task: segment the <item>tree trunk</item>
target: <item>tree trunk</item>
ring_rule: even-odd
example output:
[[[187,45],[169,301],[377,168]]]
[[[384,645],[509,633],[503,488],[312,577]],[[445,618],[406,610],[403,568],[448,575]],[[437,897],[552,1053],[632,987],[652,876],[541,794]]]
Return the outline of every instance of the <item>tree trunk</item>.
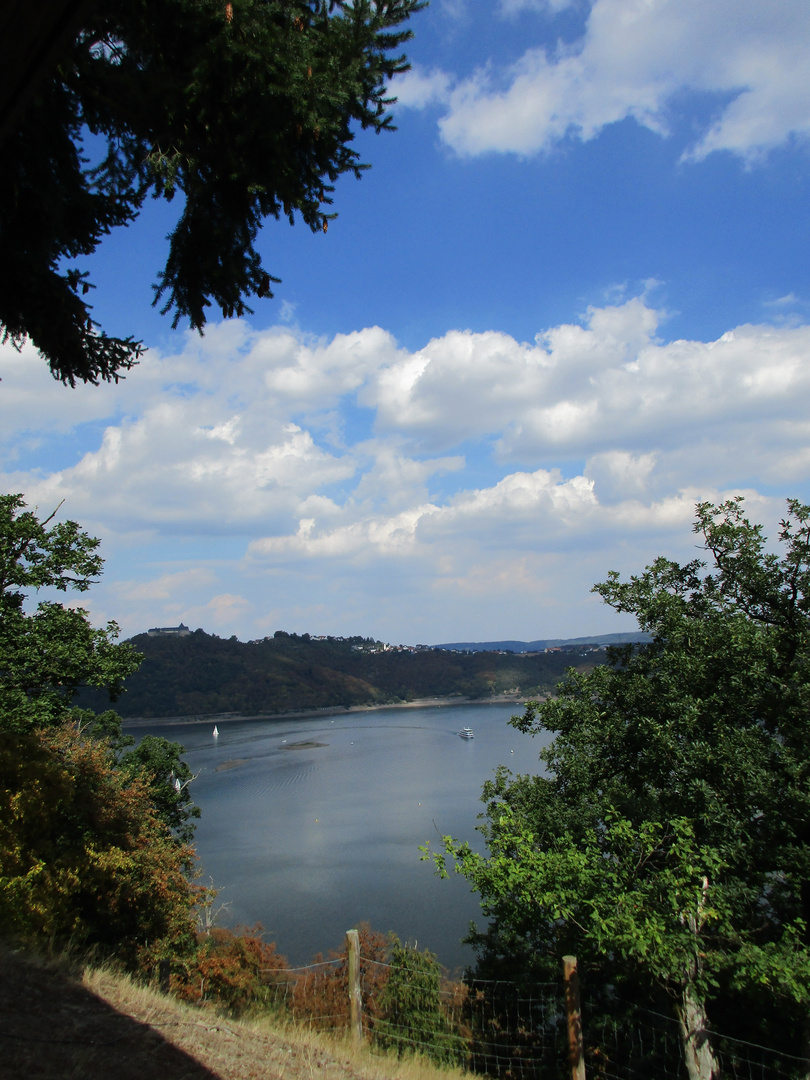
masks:
[[[690,1080],[719,1080],[721,1074],[719,1064],[714,1054],[708,1024],[708,1019],[704,1002],[697,994],[692,984],[688,984],[683,988],[682,1003],[678,1010],[685,1061]]]
[[[563,968],[565,987],[565,996],[568,1025],[569,1045],[569,1063],[572,1080],[586,1080],[586,1076],[583,1052],[583,1041],[577,961],[576,956],[563,956]]]

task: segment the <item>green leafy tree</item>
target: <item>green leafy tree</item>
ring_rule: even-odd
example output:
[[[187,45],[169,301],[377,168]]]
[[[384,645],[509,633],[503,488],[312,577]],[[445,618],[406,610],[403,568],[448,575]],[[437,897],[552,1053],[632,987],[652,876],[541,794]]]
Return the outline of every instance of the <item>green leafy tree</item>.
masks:
[[[89,942],[114,951],[131,966],[140,963],[157,942],[194,944],[192,908],[197,892],[189,878],[192,867],[191,820],[198,812],[190,803],[188,766],[181,760],[182,746],[151,737],[132,750],[133,739],[122,734],[120,718],[110,710],[97,714],[72,704],[78,689],[89,685],[104,690],[113,698],[121,692],[124,679],[137,669],[141,658],[130,645],[116,643],[117,625],[94,630],[85,611],[42,600],[32,612],[26,608],[27,593],[41,589],[86,591],[102,571],[97,542],[73,522],[53,523],[54,515],[41,521],[18,494],[0,496],[0,864],[0,931],[28,939],[43,937]]]
[[[0,730],[19,732],[71,723],[83,733],[108,739],[119,764],[130,776],[141,775],[147,782],[157,813],[180,841],[190,843],[194,831],[189,819],[200,815],[192,804],[189,787],[193,775],[182,758],[183,746],[158,737],[147,736],[132,750],[133,738],[122,734],[120,717],[110,709],[98,713],[73,705],[79,691],[92,686],[113,701],[122,693],[124,680],[136,672],[143,658],[129,643],[117,643],[118,626],[110,621],[104,629],[92,628],[87,611],[51,601],[41,601],[32,613],[25,608],[27,593],[41,589],[87,591],[100,574],[104,562],[97,553],[99,542],[71,521],[52,524],[55,514],[41,521],[25,504],[22,495],[0,495]]]
[[[466,1056],[466,1050],[463,1040],[454,1034],[441,1006],[441,971],[435,955],[400,942],[393,933],[390,937],[390,953],[388,978],[379,996],[378,1005],[379,1012],[373,1026],[373,1038],[380,1046],[394,1048],[399,1056],[409,1053],[420,1053],[441,1064],[461,1064]]]
[[[14,128],[5,135],[0,183],[0,321],[6,336],[19,345],[27,335],[46,358],[54,375],[67,383],[115,380],[143,353],[141,342],[106,335],[92,318],[86,295],[92,284],[75,260],[90,254],[110,231],[134,220],[148,195],[171,200],[179,193],[184,203],[155,287],[155,303],[201,331],[212,303],[228,317],[248,311],[247,298],[271,296],[272,277],[262,263],[254,242],[265,218],[300,218],[311,230],[327,230],[335,181],[346,172],[359,177],[366,166],[351,145],[356,127],[380,132],[392,128],[387,80],[409,66],[399,49],[412,34],[401,25],[423,6],[422,0],[184,0],[101,0],[85,6],[82,27],[51,76],[35,86]]]
[[[566,952],[580,955],[591,987],[601,986],[604,996],[621,984],[668,996],[678,1014],[690,1077],[708,1078],[719,1074],[709,1027],[710,1016],[751,1035],[759,1024],[775,1024],[773,1002],[782,1003],[781,1035],[801,1053],[808,996],[806,976],[810,959],[810,758],[807,729],[810,645],[810,508],[791,500],[780,534],[781,553],[769,551],[761,527],[746,520],[740,499],[717,506],[699,504],[695,526],[711,559],[681,565],[662,558],[626,583],[613,574],[595,590],[616,610],[635,614],[650,643],[611,650],[610,663],[587,674],[571,672],[553,699],[532,704],[512,723],[526,733],[553,732],[554,740],[541,755],[546,775],[514,778],[504,769],[484,788],[486,856],[446,838],[440,871],[447,855],[480,892],[489,929],[473,934],[482,970],[549,971]]]
[[[188,765],[182,758],[185,749],[181,744],[156,736],[146,735],[136,746],[119,757],[119,767],[131,775],[141,776],[146,782],[153,806],[159,818],[171,829],[174,836],[182,843],[191,843],[194,835],[194,825],[190,819],[200,817],[200,809],[192,803],[190,785],[194,778]]]
[[[117,644],[118,626],[112,621],[103,629],[92,628],[87,611],[47,600],[41,601],[32,613],[25,610],[26,595],[41,589],[86,592],[100,574],[103,563],[97,552],[99,541],[81,530],[74,521],[52,524],[55,513],[41,522],[34,513],[26,509],[22,495],[1,495],[0,500],[0,728],[19,731],[57,724],[68,718],[74,696],[83,685],[104,689],[112,701],[121,693],[124,679],[138,668],[141,658],[129,644]]]

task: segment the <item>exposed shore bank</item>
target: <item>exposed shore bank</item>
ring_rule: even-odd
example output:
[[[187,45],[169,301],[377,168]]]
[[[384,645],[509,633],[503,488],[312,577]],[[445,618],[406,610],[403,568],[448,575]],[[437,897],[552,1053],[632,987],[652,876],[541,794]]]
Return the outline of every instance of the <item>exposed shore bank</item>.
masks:
[[[170,725],[208,723],[221,724],[231,722],[278,720],[303,720],[312,718],[367,713],[391,709],[409,709],[429,707],[450,707],[501,704],[521,706],[526,699],[524,695],[501,694],[483,698],[443,697],[421,698],[406,702],[382,703],[348,706],[328,706],[317,709],[255,714],[222,713],[123,719],[123,729],[165,724]]]

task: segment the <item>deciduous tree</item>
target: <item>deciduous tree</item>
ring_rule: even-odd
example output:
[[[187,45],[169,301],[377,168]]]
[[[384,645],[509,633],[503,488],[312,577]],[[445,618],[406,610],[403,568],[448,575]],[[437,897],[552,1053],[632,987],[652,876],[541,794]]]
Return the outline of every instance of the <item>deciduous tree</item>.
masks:
[[[272,1007],[277,1004],[275,989],[280,983],[282,987],[291,980],[285,959],[277,954],[275,944],[263,942],[261,925],[251,928],[237,927],[236,932],[215,927],[206,933],[199,933],[196,948],[178,967],[172,978],[174,988],[182,999],[195,1002],[210,1002],[220,1005],[234,1015],[239,1015],[252,1008]]]
[[[117,626],[93,629],[86,611],[42,600],[33,611],[25,606],[28,593],[41,589],[86,591],[102,570],[97,541],[72,522],[53,523],[53,515],[41,521],[17,494],[0,497],[0,931],[27,938],[45,937],[94,943],[115,952],[130,965],[139,962],[159,942],[192,943],[192,907],[197,893],[191,882],[191,818],[196,814],[188,793],[190,771],[181,758],[182,747],[159,738],[148,738],[131,750],[132,738],[122,735],[120,718],[110,710],[97,714],[73,706],[77,689],[91,684],[114,697],[122,691],[123,680],[137,668],[141,657],[127,644],[116,643]]]
[[[144,778],[117,767],[115,751],[107,740],[89,739],[70,725],[24,732],[0,731],[0,933],[30,942],[54,941],[76,945],[95,945],[133,968],[147,964],[157,950],[180,951],[193,947],[195,888],[191,881],[193,850],[178,843],[159,816]]]
[[[810,508],[792,500],[779,535],[781,552],[770,551],[761,527],[745,518],[741,499],[719,505],[699,504],[695,527],[710,558],[683,565],[661,558],[627,583],[614,574],[594,589],[616,610],[634,614],[650,642],[612,650],[609,663],[583,675],[572,671],[551,700],[531,703],[512,723],[525,733],[552,732],[555,739],[541,755],[546,774],[514,778],[504,769],[484,789],[486,856],[446,838],[438,867],[444,872],[446,854],[480,892],[489,930],[473,935],[483,969],[548,970],[565,952],[579,954],[592,984],[654,987],[671,998],[681,1024],[686,1059],[693,1077],[713,1077],[717,1067],[709,1035],[709,1018],[721,1016],[730,1024],[744,1016],[749,1035],[779,999],[795,1049],[800,1050],[808,993],[801,989],[810,959],[810,744],[808,726],[810,681]],[[751,1003],[769,996],[765,1012]]]
[[[466,1055],[466,1048],[463,1040],[452,1031],[441,1005],[441,970],[435,955],[428,950],[420,951],[415,947],[399,941],[395,934],[390,934],[390,966],[387,980],[379,998],[379,1014],[373,1029],[373,1038],[379,1045],[396,1050],[399,1056],[409,1053],[420,1053],[440,1064],[462,1065]]]
[[[141,658],[129,644],[117,644],[118,626],[112,621],[103,629],[92,628],[87,611],[48,600],[41,601],[33,612],[25,610],[26,596],[41,589],[86,592],[102,571],[103,561],[97,553],[99,542],[71,521],[54,523],[55,513],[42,520],[26,508],[22,495],[1,495],[0,500],[0,727],[17,731],[57,724],[66,719],[76,692],[82,686],[102,687],[113,701],[121,692],[124,679],[138,668]]]

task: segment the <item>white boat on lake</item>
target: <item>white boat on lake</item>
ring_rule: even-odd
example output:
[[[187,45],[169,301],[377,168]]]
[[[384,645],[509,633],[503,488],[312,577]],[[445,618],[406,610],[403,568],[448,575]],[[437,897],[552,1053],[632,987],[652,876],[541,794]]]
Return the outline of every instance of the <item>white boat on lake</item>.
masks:
[[[215,724],[213,731],[213,736],[218,738],[219,734],[218,727]]]
[[[473,731],[468,727],[464,727],[458,731],[459,737],[466,739],[470,739],[474,738]]]

